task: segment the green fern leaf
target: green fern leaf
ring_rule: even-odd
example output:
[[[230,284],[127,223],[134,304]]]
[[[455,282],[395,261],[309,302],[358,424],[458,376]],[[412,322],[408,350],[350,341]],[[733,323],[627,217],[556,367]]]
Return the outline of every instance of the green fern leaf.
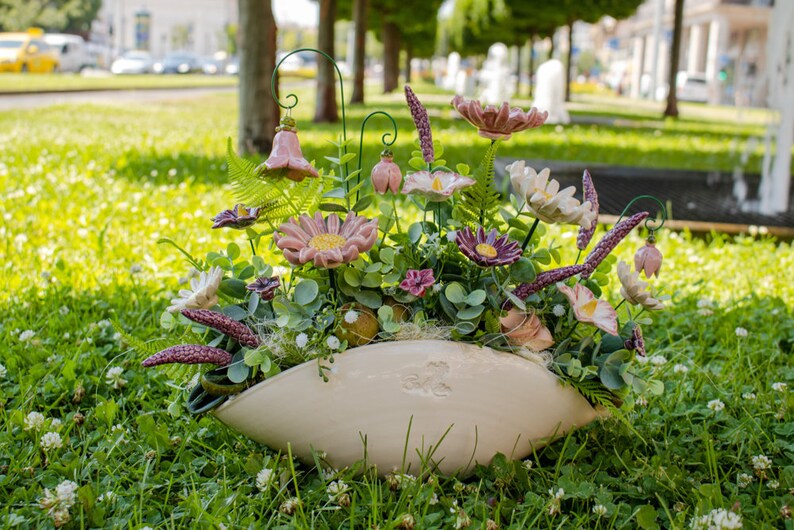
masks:
[[[501,222],[498,216],[498,210],[500,202],[500,195],[496,188],[494,181],[494,163],[499,142],[494,142],[489,147],[480,165],[473,176],[475,184],[463,190],[460,201],[457,205],[458,218],[467,225],[483,225],[487,222],[493,226],[499,226]]]

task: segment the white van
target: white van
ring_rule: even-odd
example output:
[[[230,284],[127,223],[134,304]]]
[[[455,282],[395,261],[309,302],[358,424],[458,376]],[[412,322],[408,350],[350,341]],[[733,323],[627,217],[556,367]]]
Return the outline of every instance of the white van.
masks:
[[[44,38],[45,42],[60,52],[60,70],[63,72],[79,72],[86,68],[95,67],[96,62],[89,52],[86,43],[82,37],[76,35],[64,34],[45,34]]]

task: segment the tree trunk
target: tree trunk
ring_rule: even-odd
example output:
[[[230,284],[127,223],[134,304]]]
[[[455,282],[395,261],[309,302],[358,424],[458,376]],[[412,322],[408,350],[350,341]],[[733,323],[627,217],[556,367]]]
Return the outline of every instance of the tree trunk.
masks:
[[[573,22],[570,22],[567,27],[568,27],[568,48],[567,53],[566,76],[566,80],[565,101],[568,102],[570,101],[570,90],[572,79],[572,71],[573,67],[572,62],[573,34]]]
[[[393,22],[384,22],[382,39],[384,47],[384,93],[390,93],[398,88],[399,80],[399,65],[400,37],[399,28]]]
[[[406,53],[405,76],[405,80],[406,84],[410,84],[412,75],[411,63],[413,56],[412,51],[412,47],[410,43],[407,43],[405,49]]]
[[[554,41],[554,35],[552,32],[552,34],[549,38],[550,42],[549,53],[547,60],[549,59],[553,59],[554,57],[555,46]]]
[[[517,49],[516,56],[516,68],[515,72],[516,78],[516,94],[520,93],[521,73],[521,56],[522,44],[517,44],[516,49]]]
[[[353,67],[354,71],[353,90],[350,102],[364,104],[364,82],[366,41],[368,0],[354,0],[353,7],[354,31],[354,44]]]
[[[276,45],[276,25],[272,12],[270,0],[238,0],[238,7],[240,44],[239,49],[240,58],[239,69],[239,129],[238,150],[242,153],[269,153],[272,147],[272,143],[279,116],[279,108],[270,91],[271,76],[275,67]]]
[[[529,54],[528,77],[528,97],[531,98],[533,97],[533,88],[532,79],[534,72],[534,37],[530,37],[529,42]]]
[[[676,0],[674,16],[674,25],[669,65],[667,101],[663,116],[676,118],[679,114],[677,103],[677,74],[679,67],[679,63],[681,43],[684,0]]]
[[[323,57],[318,58],[317,91],[316,105],[314,119],[314,123],[333,122],[338,121],[338,114],[336,96],[336,74],[332,63]],[[318,48],[330,56],[334,58],[334,25],[336,17],[336,0],[320,0],[319,9]]]

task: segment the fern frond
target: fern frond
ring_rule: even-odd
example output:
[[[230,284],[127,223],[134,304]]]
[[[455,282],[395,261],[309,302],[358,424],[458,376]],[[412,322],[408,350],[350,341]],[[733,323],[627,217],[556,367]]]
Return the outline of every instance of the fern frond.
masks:
[[[169,337],[154,339],[147,341],[143,341],[125,331],[117,321],[111,321],[113,327],[121,336],[124,341],[136,352],[143,356],[150,356],[162,350],[175,345],[182,344],[182,339]]]
[[[578,381],[571,379],[566,381],[572,386],[589,401],[592,405],[600,405],[611,411],[616,411],[617,407],[615,403],[616,396],[603,386],[599,381],[592,379],[585,379]]]
[[[494,165],[498,146],[498,142],[494,142],[489,147],[480,165],[473,175],[475,184],[462,191],[460,200],[456,206],[460,220],[469,225],[483,225],[487,222],[493,226],[497,226],[502,223],[498,215],[498,210],[500,202],[500,195],[496,188],[494,181]]]

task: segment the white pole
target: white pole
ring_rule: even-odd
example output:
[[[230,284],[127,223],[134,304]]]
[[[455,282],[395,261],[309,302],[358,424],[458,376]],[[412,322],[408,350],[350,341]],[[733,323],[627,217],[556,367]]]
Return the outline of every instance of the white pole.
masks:
[[[662,27],[662,20],[664,12],[665,0],[657,0],[653,26],[653,44],[650,77],[649,96],[651,100],[656,100],[656,90],[658,79],[659,61]]]

